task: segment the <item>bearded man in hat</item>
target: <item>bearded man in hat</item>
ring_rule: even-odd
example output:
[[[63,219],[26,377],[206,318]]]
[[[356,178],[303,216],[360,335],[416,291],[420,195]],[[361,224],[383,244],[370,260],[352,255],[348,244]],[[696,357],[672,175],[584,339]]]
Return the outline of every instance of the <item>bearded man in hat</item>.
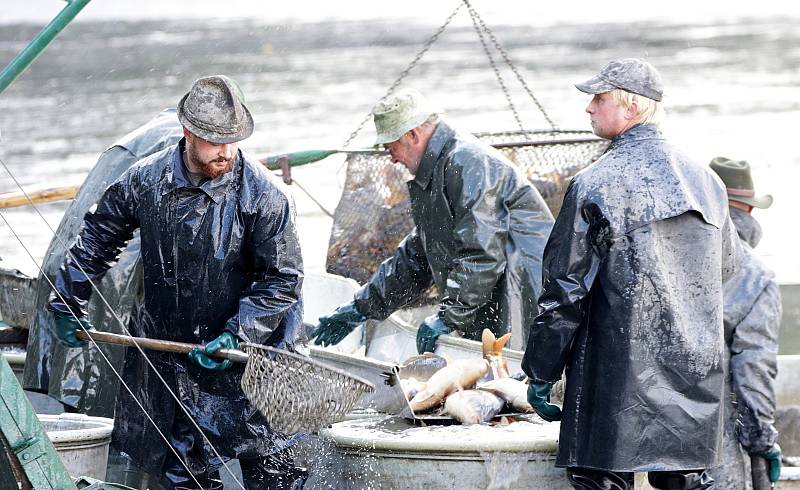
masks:
[[[608,62],[597,77],[575,86],[593,97],[587,108],[595,135],[612,140],[605,154],[571,181],[544,253],[543,294],[538,298],[542,312],[534,320],[522,366],[529,378],[528,400],[545,420],[561,420],[557,466],[566,467],[569,481],[575,489],[632,490],[635,472],[648,472],[650,484],[659,489],[706,489],[714,485],[706,470],[716,464],[721,442],[724,388],[722,286],[734,269],[736,239],[727,206],[725,188],[712,171],[689,160],[666,142],[656,125],[663,88],[660,76],[651,64],[635,58]],[[550,388],[567,369],[563,410],[549,402]]]
[[[739,490],[760,489],[779,479],[781,450],[777,443],[778,433],[774,426],[774,415],[776,407],[775,383],[777,364],[779,325],[782,311],[780,291],[773,272],[756,257],[753,250],[762,237],[761,227],[751,213],[753,208],[766,209],[772,205],[772,195],[756,196],[749,163],[716,156],[710,163],[710,168],[719,175],[726,187],[731,217],[740,240],[736,273],[724,286],[724,320],[729,374],[726,380],[726,413],[722,465],[713,469],[711,473],[722,489]],[[767,459],[767,475],[759,474],[760,465],[755,464],[760,458]]]
[[[394,255],[384,261],[366,284],[356,293],[353,301],[322,317],[312,336],[321,345],[336,344],[358,325],[369,319],[383,320],[393,312],[417,299],[432,285],[438,286],[439,310],[420,325],[416,338],[418,353],[433,352],[439,336],[456,331],[468,339],[480,339],[483,329],[488,328],[497,336],[512,332],[511,344],[520,349],[526,335],[525,329],[537,312],[535,300],[540,291],[541,253],[554,220],[543,199],[518,168],[494,149],[469,135],[458,132],[442,119],[419,91],[406,89],[376,104],[373,109],[378,144],[389,150],[393,162],[403,164],[413,177],[408,184],[415,227],[400,244]]]
[[[152,488],[222,488],[218,470],[224,460],[238,457],[247,489],[300,488],[305,472],[293,465],[289,439],[273,432],[239,388],[244,367],[208,357],[221,348],[236,348],[240,340],[292,349],[301,323],[296,314],[303,274],[293,203],[282,185],[254,159],[238,148],[238,143],[253,134],[253,120],[231,80],[223,76],[200,77],[178,104],[178,118],[184,130],[180,142],[137,162],[106,190],[94,210],[86,214],[83,226],[56,278],[56,291],[48,308],[54,313],[55,334],[70,347],[85,345],[74,336],[79,328],[92,328],[85,319],[87,302],[96,283],[138,228],[140,234],[143,271],[142,303],[135,306],[128,327],[131,335],[205,345],[205,349],[195,349],[189,356],[148,351],[146,360],[137,349],[127,349],[123,379],[132,392],[122,388],[116,404],[112,449],[155,479],[147,483]]]

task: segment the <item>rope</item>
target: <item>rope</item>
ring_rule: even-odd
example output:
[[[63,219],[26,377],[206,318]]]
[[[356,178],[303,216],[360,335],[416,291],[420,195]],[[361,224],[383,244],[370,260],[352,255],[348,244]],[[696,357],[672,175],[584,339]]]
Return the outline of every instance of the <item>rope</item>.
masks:
[[[400,84],[417,64],[437,40],[460,10],[463,5],[459,3],[455,10],[449,15],[445,21],[428,40],[417,54],[409,65],[402,71],[398,77],[392,84],[381,99],[391,96]],[[369,111],[356,129],[350,134],[341,147],[346,148],[358,134],[364,126],[370,119],[373,114]]]
[[[315,198],[308,190],[299,183],[295,177],[292,177],[292,184],[296,185],[299,189],[305,193],[317,206],[322,212],[331,218],[335,217],[328,209],[324,207],[322,203]]]
[[[505,96],[508,105],[517,123],[520,130],[524,132],[525,128],[518,112],[512,100],[510,93],[487,45],[478,19],[479,19],[477,12],[472,8],[467,0],[464,0],[464,4],[467,5],[470,16],[474,27],[484,51],[494,72],[501,89]]]
[[[499,53],[505,62],[514,74],[526,92],[535,104],[547,122],[550,126],[552,130],[557,131],[558,127],[551,118],[543,106],[530,88],[525,80],[519,72],[515,64],[513,63],[505,50],[499,42],[493,32],[483,20],[468,0],[463,0],[464,4],[466,5],[471,16],[473,17],[473,21],[477,20],[483,30],[488,36]]]
[[[54,236],[64,248],[67,254],[84,274],[95,292],[117,321],[127,336],[133,337],[124,323],[77,260],[72,256],[67,245],[59,236],[42,214],[2,159],[0,159],[0,163],[11,178],[29,202],[32,207],[54,235]],[[150,367],[180,407],[191,423],[197,430],[230,475],[242,490],[246,490],[242,483],[238,481],[232,471],[194,419],[187,409],[152,363],[139,344],[133,339],[134,345],[144,358]],[[94,341],[91,342],[98,350],[117,376],[122,384],[136,402],[159,433],[198,486],[202,488],[191,471],[174,448],[169,442],[139,401],[133,394],[122,378]],[[0,211],[3,220],[39,269],[42,276],[46,278],[51,287],[62,302],[67,303],[44,272],[40,265],[36,262],[32,255]],[[89,333],[79,321],[78,322],[84,332]],[[70,310],[75,319],[79,320],[76,314]]]

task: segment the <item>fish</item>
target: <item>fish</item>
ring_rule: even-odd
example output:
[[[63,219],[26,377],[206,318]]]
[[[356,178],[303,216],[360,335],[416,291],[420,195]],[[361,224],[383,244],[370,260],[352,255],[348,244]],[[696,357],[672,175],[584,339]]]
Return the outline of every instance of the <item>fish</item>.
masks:
[[[478,386],[478,389],[492,393],[505,401],[514,410],[518,412],[533,413],[533,408],[529,403],[527,399],[527,383],[509,377],[491,380]]]
[[[400,379],[401,387],[405,396],[408,401],[412,400],[417,393],[425,389],[426,383],[415,378],[411,377],[412,378],[406,378]]]
[[[423,354],[410,357],[403,362],[399,367],[399,376],[404,379],[414,378],[420,381],[426,381],[435,373],[447,365],[448,361],[447,358],[433,353],[428,352]]]
[[[427,382],[425,389],[417,393],[410,402],[410,407],[414,413],[420,413],[434,408],[441,405],[449,395],[459,390],[472,388],[488,371],[490,365],[486,359],[460,359],[452,362],[435,373]]]
[[[477,390],[463,390],[454,393],[447,397],[444,407],[444,412],[465,425],[480,424],[488,422],[500,412],[505,403],[501,398],[487,391]]]
[[[489,375],[489,379],[509,378],[508,364],[502,354],[502,350],[510,339],[512,334],[508,333],[497,339],[492,331],[488,329],[484,329],[482,333],[482,347],[483,357],[488,361],[490,366]]]

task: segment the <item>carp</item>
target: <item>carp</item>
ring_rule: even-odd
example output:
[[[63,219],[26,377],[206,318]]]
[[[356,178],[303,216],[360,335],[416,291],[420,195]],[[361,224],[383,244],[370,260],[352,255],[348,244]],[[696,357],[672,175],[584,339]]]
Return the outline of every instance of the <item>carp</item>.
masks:
[[[465,390],[454,393],[447,397],[444,407],[444,411],[453,418],[465,425],[479,424],[488,422],[500,412],[505,403],[501,398],[487,391],[477,390]]]
[[[489,379],[509,378],[508,364],[502,354],[502,350],[510,339],[512,334],[508,333],[497,339],[492,331],[488,329],[484,329],[482,333],[482,347],[483,357],[489,362],[490,368],[490,374]]]
[[[448,396],[456,391],[470,388],[487,373],[490,364],[484,359],[462,359],[454,361],[435,373],[427,382],[425,389],[416,394],[410,403],[410,407],[414,413],[420,413],[441,405]]]
[[[415,378],[411,377],[412,378],[406,378],[400,379],[400,382],[403,393],[407,400],[412,400],[416,394],[425,389],[426,383]]]
[[[481,384],[478,389],[492,393],[502,399],[512,407],[515,411],[527,413],[532,413],[533,409],[527,399],[527,383],[509,377],[507,378],[500,378]]]
[[[428,352],[421,355],[417,355],[407,358],[399,367],[399,376],[404,379],[413,378],[420,381],[426,381],[435,373],[447,365],[448,361],[447,358],[433,353]]]

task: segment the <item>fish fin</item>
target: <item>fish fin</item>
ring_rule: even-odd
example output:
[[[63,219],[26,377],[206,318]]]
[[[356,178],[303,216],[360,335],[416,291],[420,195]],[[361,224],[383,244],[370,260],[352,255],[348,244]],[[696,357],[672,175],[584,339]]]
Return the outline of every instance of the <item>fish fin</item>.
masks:
[[[493,349],[496,342],[495,336],[492,331],[487,328],[482,331],[482,353],[484,357],[494,353]]]
[[[510,339],[513,333],[508,333],[493,341],[492,349],[492,353],[496,355],[500,355],[503,349],[506,345]]]

